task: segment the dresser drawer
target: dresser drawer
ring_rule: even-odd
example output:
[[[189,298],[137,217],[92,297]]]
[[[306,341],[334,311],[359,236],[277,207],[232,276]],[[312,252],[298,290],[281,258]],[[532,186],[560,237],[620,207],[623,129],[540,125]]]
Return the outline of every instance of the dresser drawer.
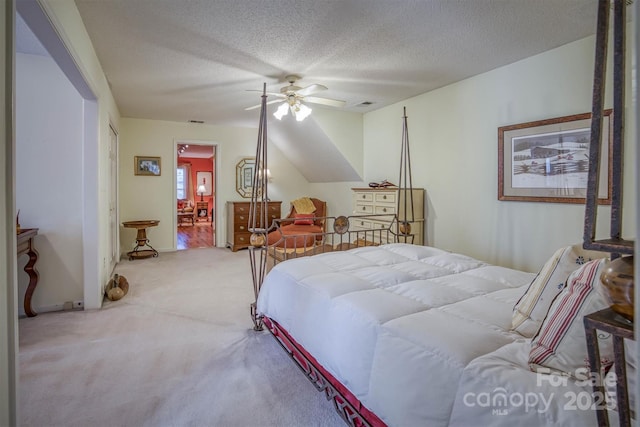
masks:
[[[248,225],[246,220],[242,222],[235,222],[234,225],[234,232],[238,233],[238,232],[242,233],[243,232],[248,232]]]
[[[237,203],[233,205],[233,210],[235,214],[243,214],[247,215],[249,214],[250,206],[248,203],[243,203],[239,204]]]
[[[378,203],[386,203],[395,204],[396,202],[396,192],[389,192],[387,193],[379,193],[381,194],[376,193],[375,196],[375,202]]]
[[[236,213],[234,216],[234,224],[241,223],[245,224],[245,226],[248,222],[249,215],[248,212],[246,213]]]
[[[374,208],[374,213],[377,215],[382,215],[389,214],[391,215],[396,213],[396,209],[395,205],[381,206],[383,205],[376,205]]]
[[[358,192],[354,193],[354,198],[356,203],[360,201],[368,202],[372,202],[373,200],[373,194],[366,192],[368,193],[361,192]]]
[[[249,246],[251,233],[247,232],[238,232],[234,234],[234,245],[240,247],[245,247]]]
[[[370,205],[356,204],[356,209],[354,213],[359,214],[372,214],[373,212],[373,205]]]

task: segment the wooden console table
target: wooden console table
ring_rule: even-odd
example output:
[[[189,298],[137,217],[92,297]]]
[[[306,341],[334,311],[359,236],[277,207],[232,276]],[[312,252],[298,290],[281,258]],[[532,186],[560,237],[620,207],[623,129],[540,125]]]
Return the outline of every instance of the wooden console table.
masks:
[[[32,228],[30,229],[21,229],[17,236],[17,257],[21,256],[22,254],[26,254],[29,256],[29,260],[23,269],[29,275],[29,282],[24,299],[24,308],[25,314],[29,317],[33,317],[38,314],[32,309],[31,304],[32,296],[38,283],[39,274],[35,268],[35,264],[38,258],[38,254],[34,247],[33,238],[38,234],[38,228]]]

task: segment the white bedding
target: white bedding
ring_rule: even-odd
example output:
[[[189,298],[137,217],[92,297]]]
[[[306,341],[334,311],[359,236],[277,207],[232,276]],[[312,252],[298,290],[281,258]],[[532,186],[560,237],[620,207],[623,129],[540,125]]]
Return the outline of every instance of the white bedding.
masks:
[[[549,425],[572,426],[593,426],[597,424],[595,412],[588,408],[592,402],[592,387],[589,381],[575,381],[566,376],[554,375],[539,375],[529,369],[528,362],[530,347],[530,339],[521,339],[474,360],[465,368],[459,384],[451,419],[450,426],[469,426],[469,420],[475,420],[475,426],[504,426],[523,425],[540,426]],[[609,418],[611,427],[619,425],[617,412],[611,411]]]
[[[513,306],[533,278],[533,274],[490,265],[468,257],[428,247],[403,244],[393,244],[299,258],[278,264],[265,279],[257,303],[258,312],[276,321],[369,409],[390,426],[448,426],[463,370],[475,359],[492,352],[522,337],[509,331]],[[456,422],[462,425],[473,420],[456,417]]]

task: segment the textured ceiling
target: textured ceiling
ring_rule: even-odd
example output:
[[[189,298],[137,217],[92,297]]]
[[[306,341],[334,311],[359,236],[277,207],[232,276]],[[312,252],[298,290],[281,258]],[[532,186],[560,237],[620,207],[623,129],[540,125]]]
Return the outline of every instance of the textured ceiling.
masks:
[[[594,34],[597,0],[207,0],[75,0],[108,79],[122,116],[177,121],[202,120],[206,123],[256,127],[259,110],[244,111],[245,107],[259,103],[259,93],[247,90],[261,90],[264,81],[268,91],[278,92],[285,84],[283,76],[294,73],[302,76],[299,87],[315,83],[326,85],[330,89],[317,95],[348,101],[343,110],[367,112]],[[357,106],[365,101],[372,102],[369,107]]]

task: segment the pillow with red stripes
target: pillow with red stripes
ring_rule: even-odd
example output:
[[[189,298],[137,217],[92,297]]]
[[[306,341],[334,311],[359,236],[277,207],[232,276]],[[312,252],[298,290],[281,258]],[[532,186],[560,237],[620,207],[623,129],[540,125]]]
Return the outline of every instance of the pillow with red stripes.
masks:
[[[570,274],[581,267],[584,263],[593,259],[598,259],[608,256],[603,252],[589,251],[582,248],[582,243],[559,249],[549,259],[538,273],[525,292],[514,307],[511,329],[528,338],[533,337],[539,329],[553,301],[563,288]]]
[[[588,262],[570,275],[563,290],[555,298],[538,332],[532,339],[528,363],[532,371],[544,373],[555,372],[584,380],[589,375],[587,351],[583,317],[594,312],[607,308],[610,304],[601,290],[600,276],[606,265],[606,258]],[[608,369],[613,361],[613,346],[611,334],[599,334],[599,348],[603,368]]]

